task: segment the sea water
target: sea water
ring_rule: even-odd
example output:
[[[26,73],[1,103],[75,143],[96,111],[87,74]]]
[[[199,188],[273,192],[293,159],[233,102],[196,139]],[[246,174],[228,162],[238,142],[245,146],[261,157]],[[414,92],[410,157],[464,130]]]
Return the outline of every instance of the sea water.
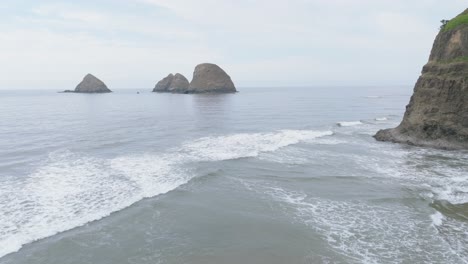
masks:
[[[397,87],[364,87],[240,88],[237,94],[205,95],[158,94],[141,89],[116,90],[110,94],[63,94],[52,91],[0,91],[0,263],[247,263],[468,263],[468,151],[448,151],[378,142],[371,137],[380,129],[394,127],[400,122],[412,90],[409,86]]]

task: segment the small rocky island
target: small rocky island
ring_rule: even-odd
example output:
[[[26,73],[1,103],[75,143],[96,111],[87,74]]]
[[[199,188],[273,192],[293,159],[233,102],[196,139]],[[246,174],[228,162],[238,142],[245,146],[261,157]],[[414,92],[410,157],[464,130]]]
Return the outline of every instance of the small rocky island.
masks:
[[[153,92],[168,92],[179,93],[183,93],[187,91],[189,87],[189,83],[186,77],[179,73],[176,73],[174,76],[172,73],[157,83],[154,89],[153,88]]]
[[[207,63],[196,65],[194,72],[193,78],[190,84],[189,91],[193,93],[233,93],[237,91],[229,75],[222,69],[218,65]]]
[[[112,92],[104,83],[96,77],[91,74],[87,74],[74,90],[67,90],[63,92],[78,93],[108,93]]]
[[[192,81],[189,84],[188,81],[183,75],[179,74],[174,75],[170,74],[166,77],[157,83],[153,91],[154,92],[160,92],[183,93],[187,94],[192,93],[235,93],[236,89],[234,84],[229,75],[222,69],[218,65],[209,63],[204,63],[196,66],[193,75]]]
[[[468,8],[465,11],[450,21],[444,21],[433,45],[429,61],[423,68],[422,73],[415,86],[413,94],[408,105],[402,122],[397,128],[381,130],[374,136],[377,140],[448,149],[468,149]]]

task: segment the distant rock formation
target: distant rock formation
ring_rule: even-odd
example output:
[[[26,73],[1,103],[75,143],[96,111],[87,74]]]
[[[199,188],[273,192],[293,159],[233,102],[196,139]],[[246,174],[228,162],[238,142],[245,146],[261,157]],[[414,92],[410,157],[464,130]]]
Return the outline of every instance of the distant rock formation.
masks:
[[[154,87],[153,92],[165,92],[180,93],[184,93],[188,90],[189,86],[189,82],[188,81],[182,74],[178,73],[174,75],[171,73],[156,84],[155,89]]]
[[[85,93],[108,93],[112,92],[103,82],[91,74],[87,74],[84,78],[78,85],[75,89],[74,91],[69,90],[65,90],[64,92]]]
[[[399,126],[393,129],[380,130],[374,137],[380,141],[387,141],[448,149],[468,149],[468,8],[463,13],[443,25],[435,40],[428,63],[423,67],[422,74],[417,81],[414,92],[408,105],[402,122]]]
[[[190,93],[233,93],[237,91],[229,75],[225,71],[215,64],[205,63],[197,65],[194,71],[193,78],[190,84],[188,91]]]
[[[181,93],[185,93],[188,89],[189,87],[189,83],[186,77],[181,74],[177,73],[176,73],[172,82],[168,89],[169,92]]]
[[[153,91],[154,92],[186,93],[184,94],[193,93],[232,93],[237,91],[229,75],[217,65],[208,63],[196,65],[194,72],[192,81],[189,83],[187,79],[182,75],[178,73],[174,75],[170,74],[157,83]]]

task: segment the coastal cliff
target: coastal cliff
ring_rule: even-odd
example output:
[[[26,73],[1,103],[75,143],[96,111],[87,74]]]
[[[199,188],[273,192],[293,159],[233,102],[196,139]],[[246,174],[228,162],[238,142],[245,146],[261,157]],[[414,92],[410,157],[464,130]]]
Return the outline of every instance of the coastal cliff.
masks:
[[[397,128],[381,130],[374,136],[377,140],[447,149],[468,149],[468,8],[452,20],[446,22],[442,27],[434,42],[428,63],[423,68],[422,73],[415,86],[413,94],[407,107],[401,124]]]

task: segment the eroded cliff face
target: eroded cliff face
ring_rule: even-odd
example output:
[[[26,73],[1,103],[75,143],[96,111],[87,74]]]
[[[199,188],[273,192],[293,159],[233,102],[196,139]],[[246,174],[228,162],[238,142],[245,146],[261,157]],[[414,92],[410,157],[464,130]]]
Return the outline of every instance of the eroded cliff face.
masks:
[[[434,42],[429,61],[423,68],[422,73],[415,86],[413,94],[408,105],[402,122],[398,127],[379,131],[375,136],[376,140],[411,144],[416,145],[450,149],[468,148],[468,23],[457,23],[455,27],[448,29],[441,29]],[[468,15],[467,9],[455,19]]]

